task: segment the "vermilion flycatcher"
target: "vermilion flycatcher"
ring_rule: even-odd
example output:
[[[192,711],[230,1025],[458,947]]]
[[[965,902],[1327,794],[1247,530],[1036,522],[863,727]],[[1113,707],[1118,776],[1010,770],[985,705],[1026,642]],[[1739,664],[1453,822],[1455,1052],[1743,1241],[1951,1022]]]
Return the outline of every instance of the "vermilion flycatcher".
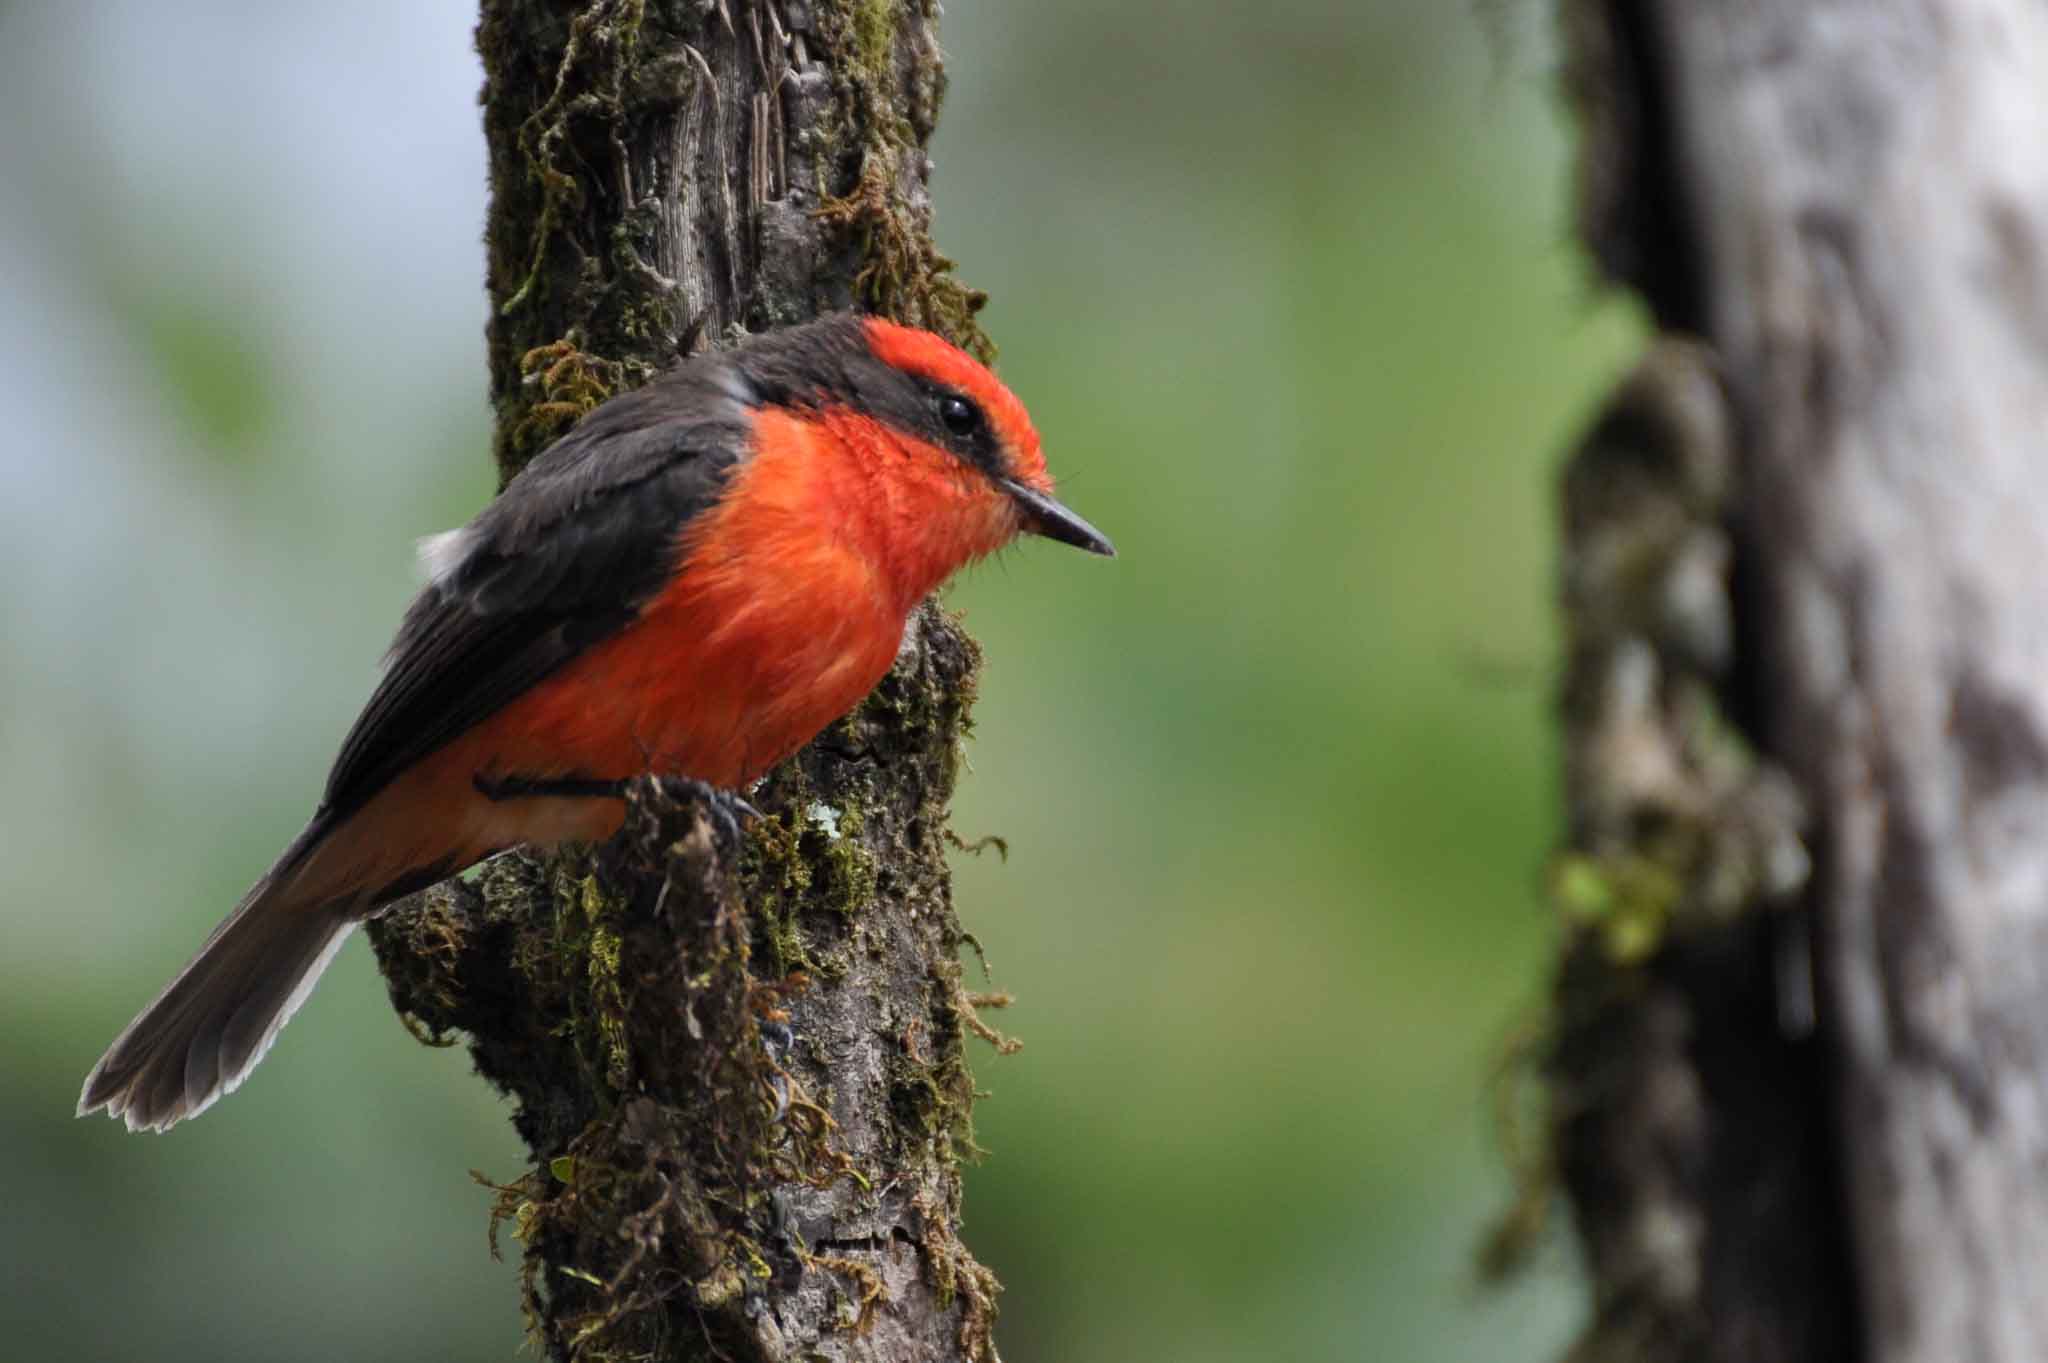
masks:
[[[933,334],[845,314],[751,339],[731,350],[690,360],[644,387],[606,402],[526,467],[469,525],[422,543],[429,582],[406,614],[375,692],[345,740],[311,822],[159,996],[119,1036],[85,1080],[79,1114],[104,1109],[134,1129],[165,1129],[233,1090],[262,1057],[357,922],[393,900],[515,844],[605,839],[624,819],[618,783],[646,771],[738,790],[853,707],[892,666],[910,611],[958,568],[1028,532],[1108,555],[1111,543],[1057,501],[1026,409],[985,367]]]

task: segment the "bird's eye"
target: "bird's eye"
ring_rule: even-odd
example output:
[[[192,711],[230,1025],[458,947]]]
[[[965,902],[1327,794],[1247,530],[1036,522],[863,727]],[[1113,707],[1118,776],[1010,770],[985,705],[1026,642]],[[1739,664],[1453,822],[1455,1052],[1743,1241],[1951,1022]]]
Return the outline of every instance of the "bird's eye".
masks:
[[[974,434],[982,426],[982,416],[975,404],[965,398],[955,394],[949,394],[941,397],[938,408],[940,419],[949,432],[957,436],[965,437]]]

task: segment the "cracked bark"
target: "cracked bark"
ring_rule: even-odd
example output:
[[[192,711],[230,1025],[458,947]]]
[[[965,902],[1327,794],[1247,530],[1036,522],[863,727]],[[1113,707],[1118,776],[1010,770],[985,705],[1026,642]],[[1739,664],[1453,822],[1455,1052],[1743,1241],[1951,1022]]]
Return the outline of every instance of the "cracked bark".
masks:
[[[1594,1284],[1595,1318],[1575,1358],[2016,1363],[2048,1354],[2048,993],[2048,465],[2048,175],[2048,12],[2019,0],[1564,0],[1569,87],[1582,124],[1581,229],[1608,275],[1640,292],[1664,334],[1578,451],[1566,476],[1567,778],[1572,830],[1553,882],[1570,925],[1546,1055],[1550,1168],[1569,1195]]]
[[[996,1282],[959,1241],[960,1159],[972,1147],[965,1035],[990,1037],[962,983],[945,851],[946,815],[979,659],[971,639],[929,604],[914,619],[895,669],[861,708],[775,772],[752,798],[769,817],[742,834],[679,788],[643,783],[621,835],[603,848],[498,857],[470,882],[451,882],[395,907],[370,929],[397,1011],[427,1041],[466,1041],[480,1073],[509,1097],[532,1167],[497,1187],[492,1246],[503,1223],[521,1240],[527,1323],[551,1359],[992,1360]],[[986,354],[972,315],[981,298],[952,279],[930,240],[925,151],[943,85],[932,0],[604,0],[583,4],[485,0],[478,32],[492,192],[487,229],[491,377],[499,470],[506,479],[596,402],[657,372],[687,348],[857,304],[932,328]]]

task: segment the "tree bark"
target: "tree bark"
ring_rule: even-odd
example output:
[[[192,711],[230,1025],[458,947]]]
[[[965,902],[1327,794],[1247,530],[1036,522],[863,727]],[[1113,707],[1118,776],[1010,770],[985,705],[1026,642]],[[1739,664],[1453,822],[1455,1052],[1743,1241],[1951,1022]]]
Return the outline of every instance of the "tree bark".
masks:
[[[972,1149],[966,1033],[992,1038],[962,981],[945,851],[947,809],[979,660],[971,639],[930,604],[915,617],[896,667],[873,696],[750,795],[768,818],[742,833],[680,787],[642,781],[616,840],[543,858],[513,852],[393,909],[370,932],[399,1013],[429,1041],[464,1033],[479,1072],[509,1096],[533,1165],[497,1188],[492,1247],[504,1222],[523,1244],[527,1324],[551,1359],[994,1360],[995,1281],[959,1241],[960,1161]],[[593,405],[659,371],[689,347],[855,305],[933,328],[986,355],[973,315],[981,298],[955,281],[930,242],[925,150],[943,85],[932,0],[486,0],[478,32],[492,189],[488,223],[489,345],[499,470],[507,479]]]
[[[1583,125],[1582,230],[1608,274],[1640,291],[1665,334],[1574,459],[1566,480],[1570,845],[1555,869],[1570,932],[1547,1056],[1551,1163],[1571,1198],[1595,1284],[1596,1318],[1580,1358],[2020,1363],[2048,1350],[2048,613],[2048,172],[2048,10],[2016,0],[1565,0],[1569,84]]]

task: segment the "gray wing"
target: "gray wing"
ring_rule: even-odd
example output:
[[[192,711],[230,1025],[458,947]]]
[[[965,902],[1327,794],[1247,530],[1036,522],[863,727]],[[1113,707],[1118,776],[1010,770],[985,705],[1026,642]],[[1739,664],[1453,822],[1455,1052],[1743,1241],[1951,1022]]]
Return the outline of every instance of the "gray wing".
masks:
[[[361,806],[402,771],[493,714],[596,643],[625,627],[670,578],[683,530],[718,499],[732,470],[750,448],[745,405],[709,362],[698,362],[604,404],[536,459],[467,527],[436,539],[427,552],[436,576],[412,604],[390,649],[381,681],[345,740],[328,779],[322,811],[339,818]]]

